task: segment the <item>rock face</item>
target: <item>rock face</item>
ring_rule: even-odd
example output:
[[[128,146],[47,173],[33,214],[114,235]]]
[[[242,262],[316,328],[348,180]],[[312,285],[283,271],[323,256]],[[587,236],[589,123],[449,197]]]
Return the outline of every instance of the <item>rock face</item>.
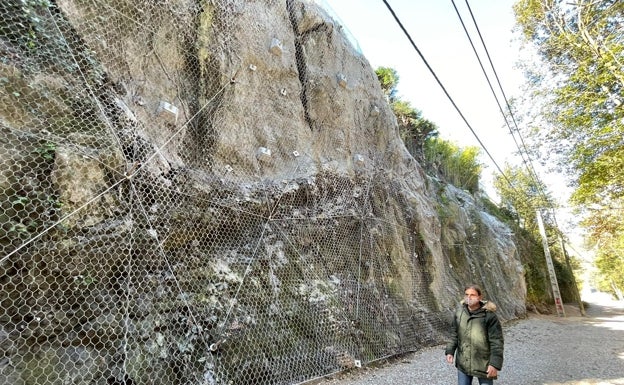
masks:
[[[448,319],[467,282],[482,284],[487,297],[498,304],[500,318],[507,320],[525,315],[524,273],[509,229],[481,210],[475,197],[427,177],[400,141],[395,120],[369,64],[350,44],[341,28],[313,1],[174,0],[157,3],[145,0],[58,1],[25,3],[13,0],[0,4],[0,49],[3,58],[0,62],[0,214],[2,229],[0,236],[0,384],[284,384],[297,383],[444,341]]]

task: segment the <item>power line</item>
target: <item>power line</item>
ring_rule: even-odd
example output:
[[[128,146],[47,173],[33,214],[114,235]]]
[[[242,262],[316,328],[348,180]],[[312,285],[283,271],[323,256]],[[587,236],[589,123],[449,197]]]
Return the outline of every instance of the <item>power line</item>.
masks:
[[[453,6],[461,24],[479,64],[488,84],[489,88],[492,93],[507,126],[510,132],[518,150],[520,150],[512,129],[508,121],[507,116],[504,111],[493,87],[492,84],[474,44],[461,15],[456,5],[454,0],[451,0]],[[485,49],[487,54],[487,49],[479,31],[478,26],[473,16],[473,21],[481,39],[482,44]],[[493,70],[495,69],[490,59],[490,64]],[[502,91],[502,88],[499,81],[498,84]],[[488,59],[490,58],[488,53]],[[498,76],[496,76],[496,77],[498,81]],[[466,3],[468,5],[467,0]]]
[[[457,8],[454,0],[451,0],[462,26],[475,54],[490,88],[499,108],[524,164],[529,173],[529,175],[534,182],[545,202],[549,202],[548,196],[542,187],[541,181],[535,169],[524,140],[519,128],[509,101],[502,86],[501,82],[486,45],[482,34],[471,8],[468,0],[464,0],[471,17],[473,23],[480,39],[481,44],[485,52],[492,70],[497,82],[498,87],[505,102],[509,116],[514,124],[515,130],[523,148],[521,148],[514,134],[514,130],[510,125],[506,115],[493,88],[488,75],[484,68],[479,54],[475,48],[469,33]],[[555,222],[555,226],[558,228],[557,222],[553,207],[548,207],[548,209],[553,211],[552,215]]]
[[[540,192],[546,199],[546,195],[539,182],[539,178],[536,172],[516,120],[512,109],[502,86],[501,82],[486,45],[477,22],[470,6],[468,0],[464,0],[487,57],[491,68],[497,82],[499,89],[504,100],[510,117],[514,125],[516,133],[520,140],[522,147],[518,144],[512,128],[493,88],[488,75],[483,66],[480,57],[473,44],[469,34],[465,26],[462,18],[455,4],[455,0],[451,0],[462,25],[483,72],[492,93],[493,94],[498,106],[521,157],[523,162],[540,190]]]
[[[453,4],[479,63],[497,103],[500,111],[504,118],[508,128],[525,165],[529,171],[529,175],[534,182],[544,200],[548,202],[548,197],[543,189],[539,178],[532,164],[512,111],[511,107],[505,94],[480,31],[477,23],[467,1],[471,16],[479,35],[482,44],[486,51],[490,65],[495,74],[499,88],[501,89],[509,114],[513,121],[524,148],[524,152],[520,147],[514,135],[506,115],[480,59],[468,32],[458,11],[454,1],[452,0]],[[502,176],[513,190],[515,187],[507,176],[500,167],[465,117],[445,87],[420,50],[403,24],[387,1],[382,0],[401,29],[404,33],[419,56],[458,113]],[[528,160],[524,158],[526,153]]]
[[[423,61],[425,65],[432,75],[462,119],[470,130],[488,156],[500,173],[507,181],[511,186],[511,183],[487,149],[481,140],[465,117],[438,77],[413,40],[411,36],[404,26],[392,8],[386,0],[383,1],[395,20],[406,36],[415,50]]]
[[[546,202],[549,202],[547,194],[543,191],[542,184],[533,166],[524,142],[521,135],[511,107],[502,87],[501,83],[475,19],[467,1],[466,1],[474,24],[477,29],[481,42],[487,54],[488,59],[491,66],[504,99],[510,116],[514,124],[517,133],[522,143],[524,150],[523,152],[515,137],[506,115],[484,67],[477,51],[458,11],[454,1],[452,0],[453,4],[474,52],[477,58],[488,83],[513,139],[525,165],[529,171],[529,176],[534,182],[540,194]],[[412,46],[447,97],[451,103],[499,172],[513,190],[517,189],[502,170],[487,148],[476,133],[447,90],[412,38],[395,12],[386,0],[383,1],[395,20],[410,42]],[[549,210],[554,210],[551,206]]]
[[[502,86],[501,82],[486,45],[477,22],[471,8],[468,0],[464,0],[480,40],[482,46],[485,52],[499,89],[504,100],[510,117],[515,127],[515,131],[519,138],[522,145],[521,149],[514,135],[514,131],[511,127],[497,96],[493,88],[488,75],[483,66],[480,56],[475,47],[456,5],[454,0],[451,0],[462,26],[489,86],[512,137],[524,164],[528,171],[531,178],[534,182],[545,202],[549,203],[548,197],[542,186],[541,180],[537,174],[516,120],[511,106]],[[557,233],[561,234],[555,212],[553,207],[546,207],[551,213]]]

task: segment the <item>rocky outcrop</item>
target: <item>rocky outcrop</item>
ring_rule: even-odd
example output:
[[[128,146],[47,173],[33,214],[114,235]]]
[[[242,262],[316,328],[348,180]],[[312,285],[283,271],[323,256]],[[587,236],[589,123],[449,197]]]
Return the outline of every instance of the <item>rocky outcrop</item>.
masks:
[[[58,1],[54,4],[2,5],[2,30],[15,31],[0,38],[0,83],[0,128],[1,250],[0,382],[16,384],[154,384],[293,384],[443,341],[448,319],[466,282],[481,283],[505,320],[523,316],[525,293],[523,272],[509,228],[481,210],[475,197],[428,177],[406,150],[372,68],[348,41],[344,32],[314,1],[167,1]]]

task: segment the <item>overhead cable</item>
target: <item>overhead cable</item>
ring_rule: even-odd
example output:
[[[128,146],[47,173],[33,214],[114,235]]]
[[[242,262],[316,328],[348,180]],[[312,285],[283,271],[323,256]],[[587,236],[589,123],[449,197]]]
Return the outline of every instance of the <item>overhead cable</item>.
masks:
[[[510,125],[506,114],[503,109],[493,88],[488,75],[484,68],[479,55],[466,28],[462,18],[455,4],[455,0],[451,0],[469,41],[480,65],[489,86],[516,146],[521,156],[522,160],[539,189],[541,194],[546,198],[546,194],[541,187],[538,176],[526,147],[524,140],[520,131],[512,109],[504,91],[497,72],[493,63],[477,22],[470,6],[468,0],[465,1],[467,7],[476,30],[489,62],[490,66],[495,77],[500,91],[507,108],[508,114],[512,121],[517,135],[520,141],[521,147],[514,134],[514,130]]]
[[[436,81],[460,116],[472,133],[478,142],[500,173],[507,181],[510,185],[511,183],[487,149],[481,140],[465,117],[438,77],[425,58],[400,20],[392,8],[386,0],[383,1],[395,20],[406,36],[415,50],[418,54],[431,74],[432,74]]]

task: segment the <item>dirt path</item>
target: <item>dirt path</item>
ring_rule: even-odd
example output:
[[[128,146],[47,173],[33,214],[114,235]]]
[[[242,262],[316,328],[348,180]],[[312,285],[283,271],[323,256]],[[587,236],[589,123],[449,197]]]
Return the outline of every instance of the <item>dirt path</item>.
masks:
[[[624,303],[608,302],[590,303],[586,311],[586,316],[582,317],[577,307],[566,305],[566,317],[530,314],[527,319],[513,322],[504,326],[505,344],[505,362],[496,385],[624,385]],[[351,385],[441,385],[456,384],[456,369],[444,361],[443,346],[437,346],[409,355],[377,368],[365,368],[358,371],[323,380],[318,384]]]

